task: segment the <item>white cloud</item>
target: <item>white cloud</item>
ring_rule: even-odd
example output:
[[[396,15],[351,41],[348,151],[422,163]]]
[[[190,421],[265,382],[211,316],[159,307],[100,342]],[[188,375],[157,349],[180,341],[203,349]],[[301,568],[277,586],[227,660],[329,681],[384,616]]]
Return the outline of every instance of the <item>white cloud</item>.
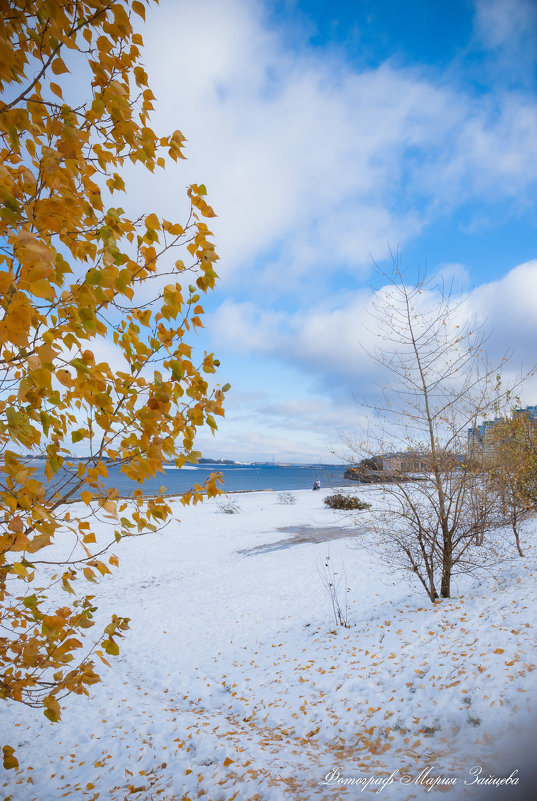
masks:
[[[471,279],[469,271],[465,265],[460,263],[442,263],[435,269],[434,276],[435,281],[448,287],[452,286],[455,291],[459,290],[468,286]]]
[[[537,339],[537,258],[511,269],[501,280],[483,284],[475,289],[469,298],[469,305],[479,320],[492,330],[491,345],[497,355],[510,348],[517,361],[537,361],[535,347]]]
[[[227,301],[211,315],[207,328],[222,349],[276,356],[316,375],[339,375],[349,381],[363,377],[369,361],[363,345],[371,343],[374,336],[366,327],[372,323],[368,316],[370,297],[368,290],[349,294],[344,305],[329,307],[322,306],[284,316],[282,313],[266,313],[252,303],[238,303]]]
[[[374,369],[370,355],[377,341],[375,319],[371,316],[373,295],[367,289],[346,294],[306,311],[298,311],[285,317],[281,314],[266,314],[251,303],[241,304],[226,301],[212,316],[209,325],[214,337],[219,336],[221,348],[277,357],[322,380],[325,387],[332,387],[332,394],[345,390],[349,394],[358,386],[369,391]],[[534,360],[537,337],[537,259],[513,268],[502,280],[482,284],[467,296],[460,321],[476,317],[492,334],[488,344],[492,360],[500,359],[507,350],[512,349],[518,363]],[[466,269],[461,265],[443,265],[434,276],[438,278],[466,278]],[[428,294],[425,303],[435,303],[435,294]]]
[[[211,223],[220,256],[219,308],[207,318],[208,332],[219,355],[250,354],[268,369],[265,377],[244,375],[228,405],[228,416],[215,442],[207,438],[207,452],[230,456],[319,458],[318,449],[335,440],[338,418],[351,417],[352,396],[374,393],[374,369],[366,352],[375,341],[375,332],[368,331],[369,293],[355,289],[371,268],[371,256],[379,261],[421,234],[434,222],[477,200],[481,219],[486,220],[489,204],[504,200],[522,207],[533,202],[537,173],[537,112],[533,98],[520,91],[508,93],[497,87],[478,95],[449,82],[455,73],[438,74],[420,69],[402,69],[392,62],[357,71],[335,51],[289,50],[276,28],[267,28],[262,0],[199,0],[195,3],[169,0],[147,15],[145,60],[158,103],[152,126],[163,133],[179,127],[188,138],[187,159],[155,180],[133,173],[136,196],[130,193],[126,202],[181,220],[184,214],[184,187],[191,182],[205,182],[218,217]],[[520,266],[499,283],[480,286],[469,299],[469,306],[496,329],[491,345],[507,339],[525,351],[534,331],[535,311],[527,291],[535,282],[535,267]],[[504,48],[519,36],[520,24],[514,20],[502,43],[500,32],[505,5],[495,0],[477,3],[475,30],[487,47]],[[310,382],[311,394],[290,383],[278,395],[271,384],[282,384],[277,365],[290,365]],[[467,286],[469,277],[463,264],[440,265],[437,274]]]
[[[206,322],[207,329],[212,335],[213,341],[218,342],[221,347],[227,347],[238,353],[268,353],[280,348],[284,338],[279,333],[280,327],[285,321],[285,316],[280,313],[263,311],[252,302],[239,303],[227,300],[210,317]]]
[[[528,34],[535,39],[537,35],[537,11],[533,0],[477,0],[475,4],[475,17],[474,22],[476,34],[487,47],[493,48],[516,47]]]
[[[218,455],[239,460],[270,460],[275,456],[279,460],[337,462],[344,454],[343,436],[352,434],[363,422],[364,418],[357,404],[350,398],[344,403],[337,402],[329,397],[303,397],[288,401],[275,401],[261,393],[231,393],[227,404],[228,417],[219,423],[219,429],[214,439],[200,433],[195,444],[206,455]]]
[[[493,82],[496,86],[514,89],[523,87],[534,95],[536,87],[537,47],[537,6],[534,0],[475,0],[474,27],[474,34],[471,44],[472,50],[479,52],[482,59],[477,65],[486,82]],[[473,60],[474,68],[477,63]]]
[[[487,199],[514,198],[529,188],[537,179],[537,108],[521,96],[506,96],[481,99],[475,111],[468,114],[457,134],[456,149],[441,157],[428,182],[432,193],[433,183],[443,188],[452,203],[456,194],[460,202],[476,197]]]
[[[201,0],[197,3],[169,2],[152,11],[145,37],[148,69],[159,103],[154,125],[163,130],[180,127],[188,138],[188,162],[183,162],[172,194],[163,181],[153,190],[156,205],[181,208],[182,186],[192,181],[205,182],[219,217],[213,224],[221,256],[220,273],[242,284],[252,278],[252,264],[262,256],[266,269],[254,279],[282,292],[297,287],[305,274],[321,276],[345,269],[362,274],[371,268],[370,254],[379,261],[388,255],[388,243],[403,245],[438,215],[486,191],[488,200],[519,194],[537,180],[537,112],[523,95],[478,101],[412,70],[401,70],[388,63],[359,73],[334,56],[323,59],[287,51],[276,33],[263,27],[263,8],[260,2]],[[147,193],[143,185],[139,195],[146,201]]]
[[[293,314],[264,313],[252,303],[242,304],[227,301],[212,317],[210,323],[223,351],[247,353],[267,365],[267,379],[263,390],[245,392],[240,389],[251,385],[247,372],[242,383],[231,392],[227,406],[228,418],[222,424],[215,440],[199,439],[207,453],[217,453],[234,458],[271,458],[273,454],[281,454],[278,458],[311,460],[330,459],[330,451],[343,452],[340,435],[351,435],[365,426],[367,415],[360,403],[363,399],[373,403],[379,399],[379,385],[391,379],[377,367],[368,355],[378,342],[371,312],[373,295],[364,291],[342,294],[306,311],[298,310]],[[466,295],[459,323],[475,318],[493,332],[485,346],[491,361],[499,363],[507,350],[513,350],[513,360],[505,367],[506,379],[515,378],[521,367],[529,367],[535,359],[535,343],[537,339],[537,259],[514,267],[501,280],[484,283]],[[466,277],[466,267],[457,265],[440,265],[434,278],[455,279],[455,285]],[[290,371],[288,385],[278,379],[278,364],[289,366],[309,380],[309,386],[293,379]],[[537,377],[522,386],[520,395],[522,403],[535,403],[537,399]],[[422,300],[425,305],[435,304],[439,296],[428,291]]]

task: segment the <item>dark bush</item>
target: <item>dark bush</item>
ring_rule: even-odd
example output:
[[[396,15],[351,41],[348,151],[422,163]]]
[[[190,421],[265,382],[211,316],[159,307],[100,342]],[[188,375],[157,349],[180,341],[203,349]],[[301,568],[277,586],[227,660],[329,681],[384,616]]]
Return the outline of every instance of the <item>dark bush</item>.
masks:
[[[365,458],[361,460],[358,466],[359,470],[361,468],[367,470],[382,470],[382,457]]]
[[[362,501],[357,497],[340,493],[336,493],[336,494],[325,497],[324,504],[333,509],[348,510],[362,510],[369,509],[371,505]]]

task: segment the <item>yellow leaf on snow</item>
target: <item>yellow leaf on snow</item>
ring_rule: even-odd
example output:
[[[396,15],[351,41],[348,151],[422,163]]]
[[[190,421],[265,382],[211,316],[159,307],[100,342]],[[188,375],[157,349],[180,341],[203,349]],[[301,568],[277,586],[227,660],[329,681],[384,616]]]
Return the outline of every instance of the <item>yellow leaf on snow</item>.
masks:
[[[6,770],[19,768],[19,764],[17,759],[14,755],[15,750],[12,746],[4,745],[2,751],[3,749],[3,765]]]

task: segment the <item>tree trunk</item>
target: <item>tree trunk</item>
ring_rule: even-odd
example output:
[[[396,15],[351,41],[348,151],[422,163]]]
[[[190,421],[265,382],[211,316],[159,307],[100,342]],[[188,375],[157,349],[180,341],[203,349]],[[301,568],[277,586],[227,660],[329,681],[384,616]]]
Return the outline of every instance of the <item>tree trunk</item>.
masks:
[[[443,568],[441,584],[441,596],[444,598],[450,598],[450,591],[451,569],[451,565],[444,564]]]
[[[440,591],[443,598],[450,598],[450,588],[452,564],[452,546],[450,534],[444,531],[443,541],[442,562],[442,574]]]
[[[514,520],[512,523],[512,528],[514,533],[517,550],[520,556],[523,557],[524,555],[521,548],[520,543],[519,535],[516,522]]]

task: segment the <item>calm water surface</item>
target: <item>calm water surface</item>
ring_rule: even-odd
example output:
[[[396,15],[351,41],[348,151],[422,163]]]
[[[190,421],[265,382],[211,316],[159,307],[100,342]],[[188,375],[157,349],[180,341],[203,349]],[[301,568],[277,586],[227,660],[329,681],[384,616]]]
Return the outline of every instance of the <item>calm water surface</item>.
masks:
[[[224,480],[223,491],[286,490],[311,489],[315,480],[320,479],[322,487],[340,486],[352,483],[344,480],[345,465],[296,465],[292,466],[266,465],[204,465],[196,467],[188,466],[180,470],[171,467],[141,485],[144,494],[155,494],[161,487],[165,488],[166,493],[177,494],[185,492],[192,488],[196,483],[201,484],[213,472],[222,473]],[[139,485],[126,477],[118,467],[109,467],[109,477],[105,483],[118,489],[120,495],[130,495]],[[43,477],[43,469],[40,463],[36,461],[36,478]]]

